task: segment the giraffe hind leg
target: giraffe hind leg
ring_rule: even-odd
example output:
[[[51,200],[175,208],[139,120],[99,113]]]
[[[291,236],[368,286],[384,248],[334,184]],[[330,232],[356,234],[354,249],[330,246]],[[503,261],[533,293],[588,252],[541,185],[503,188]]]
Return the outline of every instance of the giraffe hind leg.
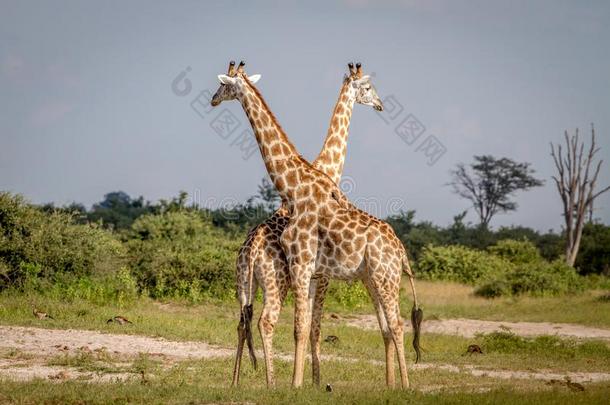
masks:
[[[328,278],[324,277],[319,279],[316,288],[312,312],[312,324],[310,334],[310,341],[312,360],[312,373],[313,383],[316,387],[320,385],[320,355],[321,321],[323,314],[323,309],[324,301],[329,282]]]
[[[241,363],[244,345],[246,338],[245,328],[243,322],[243,318],[244,317],[240,316],[240,321],[237,328],[238,336],[238,344],[233,373],[233,377],[232,386],[236,387],[239,383],[239,380],[241,368]]]
[[[284,287],[282,281],[277,279],[276,271],[283,270],[279,263],[275,263],[271,258],[262,265],[261,272],[265,275],[261,284],[263,291],[263,306],[259,320],[258,325],[259,332],[262,340],[266,372],[267,385],[269,388],[275,386],[275,380],[273,358],[273,342],[274,330],[280,315],[282,301],[287,291],[287,286]]]
[[[386,294],[383,295],[382,304],[389,328],[392,334],[393,343],[395,347],[398,360],[401,378],[401,382],[402,388],[409,388],[409,382],[404,349],[404,334],[403,325],[398,308],[398,291],[395,293],[391,293],[396,288],[392,287],[386,289]]]
[[[395,371],[394,367],[395,349],[392,333],[388,325],[384,310],[376,290],[369,283],[365,282],[365,285],[374,304],[378,321],[384,342],[386,358],[386,385],[390,388],[395,388]]]
[[[373,274],[373,278],[371,282],[373,288],[380,301],[387,324],[391,334],[399,364],[402,388],[409,388],[409,382],[406,364],[404,348],[404,338],[403,323],[399,311],[399,287],[401,275],[401,271],[393,272],[391,266],[384,266],[379,264],[371,268],[369,274]],[[379,277],[382,273],[384,277]],[[381,261],[377,261],[377,263],[382,263]]]
[[[240,320],[237,327],[238,337],[238,342],[233,374],[232,386],[237,386],[239,383],[241,369],[241,365],[243,354],[244,344],[247,344],[251,361],[254,368],[256,369],[257,367],[256,357],[254,352],[251,329],[251,325],[253,314],[253,310],[252,299],[242,294],[239,297],[241,307],[240,312]],[[256,280],[252,280],[252,296],[254,296],[258,287]]]

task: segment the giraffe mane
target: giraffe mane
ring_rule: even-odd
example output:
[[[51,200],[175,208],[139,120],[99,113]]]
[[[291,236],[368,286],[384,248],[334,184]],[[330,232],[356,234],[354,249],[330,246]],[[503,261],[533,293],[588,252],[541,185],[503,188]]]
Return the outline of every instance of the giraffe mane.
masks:
[[[251,90],[254,92],[261,102],[263,107],[269,114],[272,121],[284,137],[286,141],[292,148],[297,156],[297,159],[302,163],[314,170],[316,170],[309,161],[306,160],[298,151],[294,145],[289,139],[270,108],[268,106],[265,100],[259,91],[249,80],[246,74],[242,73],[242,77]],[[334,183],[326,173],[319,172],[323,174],[334,184]]]

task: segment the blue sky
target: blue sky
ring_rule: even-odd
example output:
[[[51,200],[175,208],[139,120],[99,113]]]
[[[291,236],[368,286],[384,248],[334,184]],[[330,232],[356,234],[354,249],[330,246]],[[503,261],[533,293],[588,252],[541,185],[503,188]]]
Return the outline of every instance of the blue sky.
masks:
[[[563,131],[578,127],[588,137],[590,123],[595,122],[601,158],[607,160],[599,185],[610,185],[610,6],[607,2],[535,1],[381,1],[353,0],[298,3],[290,1],[236,2],[162,2],[0,1],[0,189],[21,193],[34,202],[97,202],[109,191],[120,190],[152,200],[168,198],[185,189],[199,204],[213,206],[247,199],[266,173],[258,152],[245,159],[238,136],[249,125],[238,103],[222,104],[223,109],[198,116],[190,104],[202,90],[218,88],[216,75],[225,71],[228,60],[247,60],[247,72],[263,74],[258,86],[291,139],[306,158],[313,159],[319,151],[348,60],[361,61],[382,96],[394,100],[396,117],[387,123],[370,108],[356,105],[353,116],[345,174],[350,198],[381,217],[400,209],[416,209],[416,217],[444,225],[469,206],[446,186],[451,168],[458,162],[470,162],[475,154],[489,154],[530,162],[547,185],[518,195],[519,211],[494,218],[492,226],[519,224],[543,230],[562,226],[561,205],[550,177],[554,172],[548,143],[562,140]],[[398,136],[394,127],[411,113],[426,129],[411,146]],[[210,124],[225,108],[241,123],[234,134],[219,136]],[[431,135],[447,150],[432,166],[420,146]],[[192,92],[182,97],[172,92],[172,81],[187,67]],[[610,223],[610,192],[597,201],[595,216]],[[476,221],[472,210],[467,218]]]

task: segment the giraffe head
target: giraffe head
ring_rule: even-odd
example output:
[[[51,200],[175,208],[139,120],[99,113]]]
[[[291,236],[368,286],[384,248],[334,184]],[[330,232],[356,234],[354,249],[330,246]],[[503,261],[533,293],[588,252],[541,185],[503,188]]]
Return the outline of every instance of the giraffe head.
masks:
[[[370,75],[362,75],[362,66],[360,63],[356,63],[355,68],[353,63],[349,63],[348,66],[350,74],[345,76],[345,81],[349,87],[348,92],[348,96],[353,97],[356,103],[371,106],[378,111],[383,111],[383,104],[374,87],[371,82]]]
[[[235,62],[231,60],[227,74],[218,75],[218,78],[221,84],[219,88],[213,97],[210,103],[213,107],[219,105],[221,102],[236,99],[242,92],[242,90],[246,84],[246,77],[249,82],[253,84],[259,80],[261,76],[259,75],[246,76],[243,68],[245,64],[242,60],[236,70],[235,66]]]

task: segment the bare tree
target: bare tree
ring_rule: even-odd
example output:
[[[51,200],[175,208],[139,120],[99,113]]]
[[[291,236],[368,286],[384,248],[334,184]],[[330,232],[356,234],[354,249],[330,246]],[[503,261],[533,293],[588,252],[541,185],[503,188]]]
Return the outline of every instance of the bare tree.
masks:
[[[591,144],[586,156],[583,155],[585,144],[580,141],[578,128],[571,137],[566,130],[564,134],[566,148],[565,155],[560,144],[555,145],[551,142],[551,154],[558,172],[558,176],[552,176],[562,200],[564,213],[566,237],[565,258],[568,265],[573,266],[579,249],[583,228],[587,214],[592,215],[594,200],[603,193],[610,190],[610,185],[596,192],[595,190],[597,180],[603,160],[594,163],[595,154],[599,151],[595,144],[595,131],[592,124],[591,129]],[[596,168],[591,171],[592,167]]]
[[[451,172],[453,189],[456,194],[471,201],[475,210],[479,216],[481,226],[487,227],[493,216],[499,213],[513,211],[517,209],[517,204],[509,198],[517,191],[543,185],[543,181],[533,177],[534,170],[530,168],[530,163],[519,163],[507,158],[496,159],[492,156],[485,155],[483,156],[474,156],[475,163],[471,164],[469,169],[462,163],[458,164],[456,169]]]

